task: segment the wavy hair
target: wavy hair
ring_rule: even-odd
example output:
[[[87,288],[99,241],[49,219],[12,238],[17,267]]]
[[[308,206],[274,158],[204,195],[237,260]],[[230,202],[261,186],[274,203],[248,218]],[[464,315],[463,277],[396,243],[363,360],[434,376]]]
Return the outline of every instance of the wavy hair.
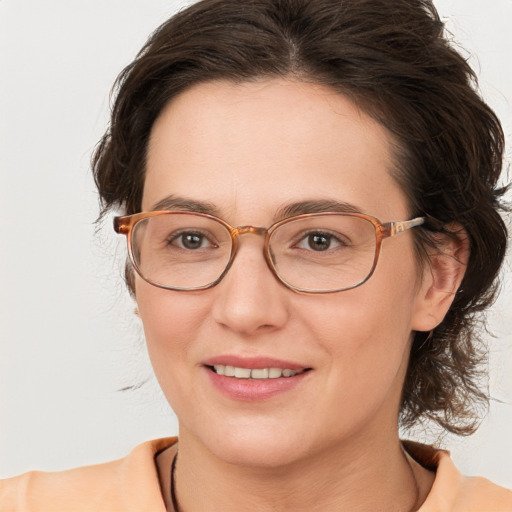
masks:
[[[471,252],[463,281],[443,322],[430,333],[415,332],[401,403],[400,422],[407,428],[427,418],[456,434],[469,434],[475,430],[481,410],[488,402],[486,389],[480,382],[486,351],[481,340],[483,313],[492,303],[498,284],[498,273],[506,251],[507,231],[500,214],[504,190],[497,187],[503,164],[504,136],[498,119],[477,93],[477,77],[466,61],[451,45],[434,5],[428,0],[202,0],[176,14],[156,30],[131,64],[117,78],[110,127],[97,146],[93,159],[93,170],[104,213],[114,206],[123,208],[127,214],[140,212],[145,173],[146,150],[152,126],[166,104],[184,90],[202,82],[222,79],[238,83],[262,78],[287,77],[324,85],[348,97],[392,134],[396,167],[394,176],[409,198],[411,216],[429,216],[444,224],[459,223],[469,236]],[[418,228],[415,242],[424,258],[428,247],[435,245],[436,227]]]

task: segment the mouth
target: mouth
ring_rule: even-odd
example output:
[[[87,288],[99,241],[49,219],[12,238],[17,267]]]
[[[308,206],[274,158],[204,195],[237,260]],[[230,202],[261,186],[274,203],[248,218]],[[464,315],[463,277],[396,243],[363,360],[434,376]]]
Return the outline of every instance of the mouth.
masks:
[[[263,402],[304,385],[313,368],[304,366],[299,362],[264,356],[241,356],[233,354],[226,354],[213,357],[203,362],[203,367],[213,387],[231,400],[251,402]]]
[[[287,368],[270,367],[266,368],[247,368],[228,365],[216,364],[207,367],[213,372],[219,375],[236,379],[253,380],[266,380],[293,377],[311,370],[311,368],[306,368],[299,370],[294,370]]]

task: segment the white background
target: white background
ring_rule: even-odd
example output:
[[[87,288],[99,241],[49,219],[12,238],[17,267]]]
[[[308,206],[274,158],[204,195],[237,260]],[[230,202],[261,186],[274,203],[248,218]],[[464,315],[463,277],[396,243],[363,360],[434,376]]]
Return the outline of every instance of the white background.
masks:
[[[161,396],[148,364],[141,332],[121,278],[124,243],[110,229],[110,217],[96,234],[94,223],[98,210],[97,199],[88,164],[92,149],[106,127],[110,88],[118,72],[128,64],[151,31],[185,2],[157,0],[50,0],[42,1],[0,0],[0,477],[6,477],[32,469],[60,469],[119,458],[143,440],[177,433],[176,419]],[[483,475],[512,488],[512,274],[509,254],[502,296],[493,310],[491,326],[498,337],[488,339],[492,352],[491,393],[505,403],[492,402],[491,412],[476,435],[464,440],[445,439],[463,472]],[[484,95],[502,119],[510,147],[512,128],[512,0],[439,0],[435,2],[458,41],[472,54],[471,63],[478,69]],[[120,388],[150,379],[148,384],[136,391],[120,392]]]

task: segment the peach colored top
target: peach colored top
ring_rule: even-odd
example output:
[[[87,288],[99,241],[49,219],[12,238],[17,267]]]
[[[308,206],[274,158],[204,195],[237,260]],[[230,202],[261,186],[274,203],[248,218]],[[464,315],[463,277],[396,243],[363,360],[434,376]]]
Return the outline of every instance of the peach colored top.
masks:
[[[155,455],[176,442],[177,438],[164,438],[140,444],[126,457],[113,462],[58,472],[30,472],[10,479],[0,480],[0,512],[165,512],[165,507],[161,493],[155,461]],[[446,451],[411,442],[405,441],[404,446],[413,457],[426,467],[436,471],[436,477],[431,491],[418,512],[512,512],[512,491],[500,487],[483,478],[462,476]]]

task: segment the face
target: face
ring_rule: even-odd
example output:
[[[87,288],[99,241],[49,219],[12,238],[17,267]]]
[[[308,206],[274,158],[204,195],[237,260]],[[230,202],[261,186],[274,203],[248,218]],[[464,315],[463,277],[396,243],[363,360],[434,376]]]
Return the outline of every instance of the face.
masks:
[[[182,292],[159,289],[136,277],[136,297],[154,370],[166,397],[179,418],[181,437],[228,461],[241,464],[277,466],[343,446],[355,446],[385,432],[396,432],[398,409],[412,331],[425,322],[424,286],[410,232],[385,240],[375,274],[364,285],[348,291],[322,295],[297,294],[283,286],[273,275],[264,260],[262,236],[243,235],[233,266],[217,286],[204,291]],[[343,202],[384,222],[409,219],[407,199],[391,175],[393,167],[389,136],[382,127],[356,108],[347,98],[321,86],[282,80],[269,80],[236,85],[226,82],[205,83],[188,90],[168,104],[155,123],[149,143],[143,210],[148,212],[172,197],[203,203],[232,226],[270,226],[284,207],[301,202]],[[300,372],[295,376],[264,380],[250,380],[216,375],[210,367],[220,364],[249,369],[280,368]]]

